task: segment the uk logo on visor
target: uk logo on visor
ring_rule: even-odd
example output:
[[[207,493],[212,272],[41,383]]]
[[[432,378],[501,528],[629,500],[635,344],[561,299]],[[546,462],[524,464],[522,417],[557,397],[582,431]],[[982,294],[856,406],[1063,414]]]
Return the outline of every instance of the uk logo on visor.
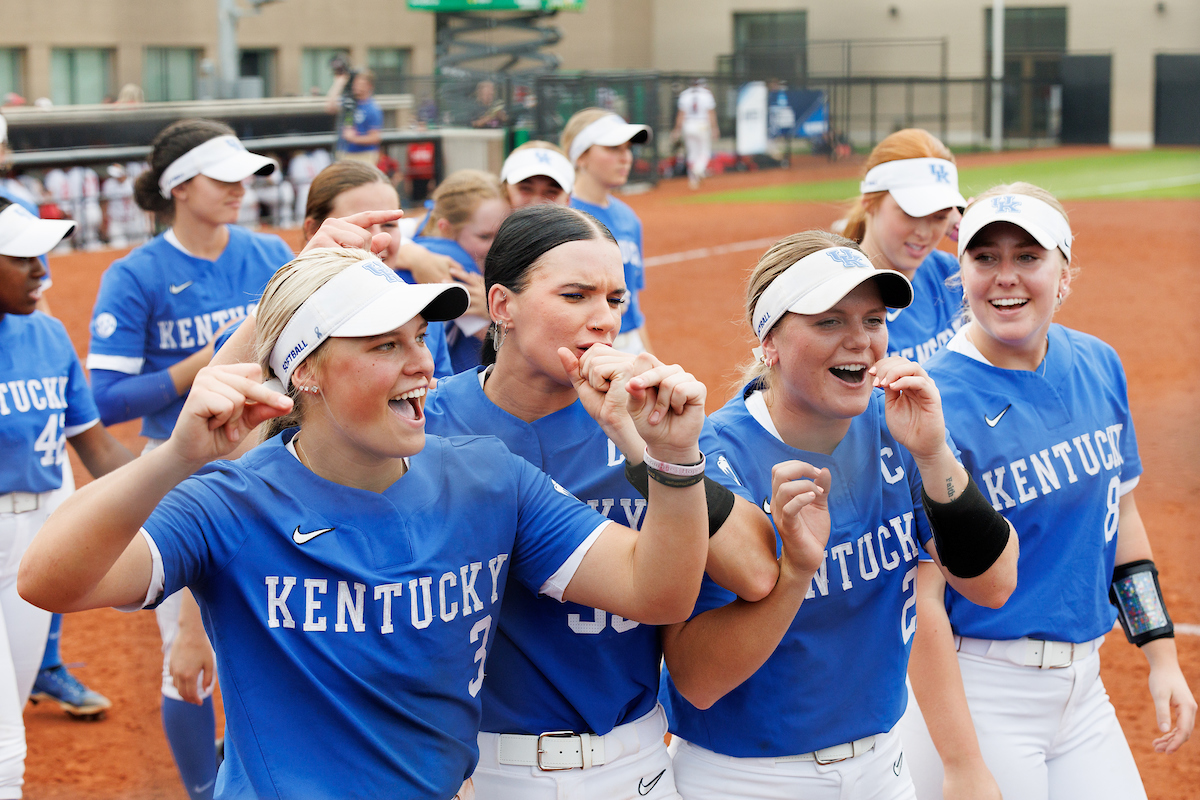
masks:
[[[1001,196],[993,199],[992,204],[994,211],[998,213],[1020,213],[1020,204],[1016,197],[1010,196]]]
[[[950,184],[950,179],[948,169],[943,165],[935,164],[931,164],[930,168],[934,178],[938,182]]]
[[[872,269],[871,265],[867,263],[864,257],[857,253],[846,248],[831,248],[824,251],[830,259],[848,268],[863,268]]]

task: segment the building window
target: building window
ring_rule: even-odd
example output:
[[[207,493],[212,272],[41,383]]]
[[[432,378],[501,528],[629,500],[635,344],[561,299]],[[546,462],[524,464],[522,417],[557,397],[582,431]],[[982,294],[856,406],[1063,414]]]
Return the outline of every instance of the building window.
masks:
[[[302,54],[301,73],[301,92],[307,94],[322,95],[326,93],[332,84],[334,76],[330,66],[330,61],[339,55],[349,62],[349,51],[345,48],[305,48]]]
[[[396,94],[408,92],[407,79],[410,73],[411,53],[410,49],[394,48],[370,48],[368,52],[368,66],[376,74],[376,94]]]
[[[0,48],[0,105],[4,103],[4,98],[11,93],[23,96],[24,88],[24,55],[22,50],[17,48]]]
[[[767,78],[774,77],[798,82],[804,79],[806,71],[807,28],[805,11],[788,12],[734,13],[734,69],[740,75],[753,78]]]
[[[196,99],[199,55],[199,50],[188,48],[146,48],[143,64],[143,88],[146,100],[150,102],[177,101],[188,101]]]
[[[113,50],[100,48],[53,48],[51,55],[51,99],[55,105],[98,104],[113,96]]]
[[[241,91],[238,95],[244,97],[249,96],[267,97],[276,96],[276,51],[269,49],[246,49],[239,52],[239,73],[243,86],[252,82],[257,83],[257,92],[246,93]]]

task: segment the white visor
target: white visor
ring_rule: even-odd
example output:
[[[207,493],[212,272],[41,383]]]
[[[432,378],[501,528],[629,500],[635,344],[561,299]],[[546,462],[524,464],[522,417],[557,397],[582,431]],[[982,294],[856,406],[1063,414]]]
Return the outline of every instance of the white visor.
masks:
[[[967,203],[959,191],[957,169],[953,162],[937,158],[917,158],[896,160],[883,163],[869,170],[859,188],[863,194],[887,190],[906,214],[915,217],[922,217],[952,207],[963,208]]]
[[[568,195],[572,191],[574,182],[574,170],[570,162],[558,152],[544,148],[530,148],[523,150],[515,151],[506,158],[499,176],[502,182],[512,185],[531,177],[540,175],[553,179]]]
[[[76,223],[71,220],[45,220],[35,216],[18,204],[14,203],[0,212],[0,255],[17,258],[39,257],[46,254],[74,229]]]
[[[628,142],[635,144],[641,144],[651,141],[653,133],[652,129],[645,125],[626,123],[618,114],[608,114],[585,127],[573,140],[568,154],[571,163],[576,165],[578,158],[594,145],[615,146]]]
[[[303,302],[287,323],[272,350],[270,366],[287,390],[293,372],[324,340],[331,337],[348,338],[380,335],[401,327],[420,313],[426,321],[442,321],[456,318],[466,311],[469,301],[467,290],[459,284],[407,284],[391,269],[376,258],[359,262],[337,274]]]
[[[159,180],[160,192],[163,197],[169,199],[173,188],[201,174],[218,181],[229,182],[239,182],[255,174],[267,175],[277,167],[273,159],[248,152],[238,138],[229,134],[209,139],[178,158],[165,169]]]
[[[974,237],[986,226],[995,222],[1009,222],[1025,230],[1043,247],[1048,250],[1059,249],[1070,264],[1072,236],[1068,221],[1054,207],[1039,199],[1026,195],[1003,195],[987,198],[970,206],[960,222],[958,246],[959,258],[965,253]]]
[[[912,285],[902,273],[892,270],[876,270],[861,252],[847,247],[835,247],[821,250],[806,256],[793,264],[772,281],[756,303],[754,311],[754,331],[760,342],[778,321],[788,312],[810,315],[827,311],[864,281],[875,279],[886,307],[905,308],[913,301]]]

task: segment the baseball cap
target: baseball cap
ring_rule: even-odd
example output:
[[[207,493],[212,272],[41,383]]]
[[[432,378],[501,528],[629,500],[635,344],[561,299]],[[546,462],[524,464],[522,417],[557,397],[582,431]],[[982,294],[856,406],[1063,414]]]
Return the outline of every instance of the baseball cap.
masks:
[[[773,280],[757,301],[754,311],[754,331],[760,342],[786,312],[809,315],[827,311],[861,283],[875,279],[885,306],[903,309],[912,303],[913,289],[908,279],[899,271],[875,269],[860,251],[846,247],[833,247],[811,253],[793,264]]]
[[[501,181],[510,184],[514,184],[533,176],[541,175],[551,178],[568,194],[572,191],[574,182],[574,170],[570,162],[559,152],[545,148],[530,148],[512,152],[505,160],[500,175]]]
[[[957,169],[953,162],[938,158],[916,158],[895,160],[882,163],[869,170],[860,185],[860,192],[865,193],[888,191],[906,214],[915,217],[922,217],[952,207],[963,208],[967,202],[959,192]]]
[[[386,333],[402,326],[419,314],[429,321],[443,321],[456,318],[466,311],[469,301],[467,290],[459,284],[408,284],[378,259],[365,259],[342,271],[319,288],[302,303],[285,326],[273,348],[270,360],[271,368],[286,388],[296,367],[326,339],[374,336]]]
[[[173,188],[200,174],[219,181],[228,182],[237,182],[256,174],[267,175],[277,167],[273,159],[248,152],[236,136],[224,135],[209,139],[173,161],[163,172],[159,180],[161,196],[169,199]]]
[[[575,164],[580,156],[593,145],[614,146],[629,142],[636,144],[642,144],[651,140],[653,133],[651,128],[646,125],[628,123],[617,114],[607,114],[585,127],[572,141],[569,153],[570,163]]]
[[[46,254],[74,229],[76,223],[71,220],[45,220],[33,215],[23,207],[15,203],[0,211],[0,255],[18,258],[38,257]]]
[[[1048,250],[1059,249],[1070,264],[1072,236],[1069,224],[1063,215],[1051,205],[1037,198],[1022,194],[1010,194],[988,197],[974,203],[965,212],[959,227],[958,252],[960,259],[968,248],[972,239],[986,226],[995,222],[1009,222],[1027,231],[1040,245]]]

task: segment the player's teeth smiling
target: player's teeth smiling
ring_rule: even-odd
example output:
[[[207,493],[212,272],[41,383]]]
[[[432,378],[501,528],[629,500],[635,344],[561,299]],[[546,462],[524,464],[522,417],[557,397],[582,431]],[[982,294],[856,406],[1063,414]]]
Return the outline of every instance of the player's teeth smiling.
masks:
[[[1002,309],[1018,307],[1025,305],[1028,301],[1026,298],[1001,298],[990,301],[993,306]]]
[[[836,377],[845,382],[855,384],[861,383],[866,373],[866,365],[862,364],[846,364],[830,368],[830,372]]]
[[[404,393],[397,397],[389,400],[389,407],[397,414],[407,419],[420,419],[422,412],[422,403],[426,393],[426,388],[422,387]]]

